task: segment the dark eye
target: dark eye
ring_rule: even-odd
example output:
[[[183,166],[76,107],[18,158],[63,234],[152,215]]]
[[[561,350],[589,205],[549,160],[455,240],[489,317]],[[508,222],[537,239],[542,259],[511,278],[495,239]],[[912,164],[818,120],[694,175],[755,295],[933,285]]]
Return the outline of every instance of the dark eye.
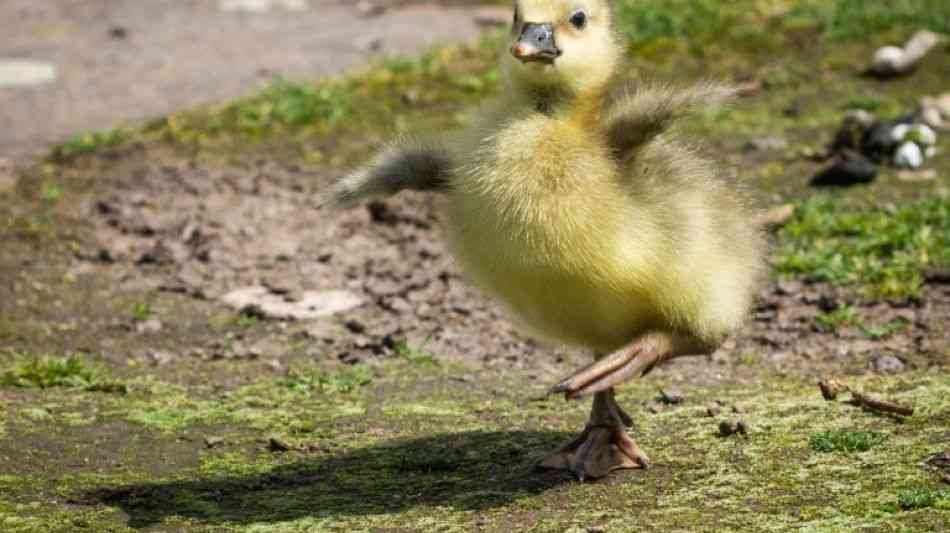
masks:
[[[572,25],[578,29],[582,29],[586,26],[587,20],[587,16],[584,11],[578,10],[571,15],[570,21]]]

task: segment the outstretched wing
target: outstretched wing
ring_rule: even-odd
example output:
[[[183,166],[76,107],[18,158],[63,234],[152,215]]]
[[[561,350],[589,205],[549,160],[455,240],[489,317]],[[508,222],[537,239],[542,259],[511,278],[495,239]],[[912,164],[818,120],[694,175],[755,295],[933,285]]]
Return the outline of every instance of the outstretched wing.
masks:
[[[451,155],[445,147],[438,143],[404,140],[392,144],[384,149],[365,166],[342,178],[334,185],[326,202],[341,205],[348,205],[365,198],[383,196],[391,196],[403,190],[441,190],[447,187],[450,173],[453,167]]]
[[[623,159],[636,152],[638,148],[669,128],[673,121],[678,118],[707,106],[721,105],[735,95],[735,90],[723,85],[711,83],[705,83],[689,87],[677,87],[669,85],[627,85],[614,92],[614,96],[607,102],[604,123],[605,130],[611,150],[617,158]]]

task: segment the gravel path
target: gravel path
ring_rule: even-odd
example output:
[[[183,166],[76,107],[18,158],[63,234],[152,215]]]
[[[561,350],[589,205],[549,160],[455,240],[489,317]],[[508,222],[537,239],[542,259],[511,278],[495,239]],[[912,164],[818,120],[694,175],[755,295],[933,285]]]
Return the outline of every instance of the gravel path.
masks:
[[[316,78],[358,66],[376,54],[406,54],[440,43],[474,38],[479,30],[471,7],[442,6],[431,2],[405,6],[338,0],[92,0],[61,2],[37,2],[33,0],[3,0],[0,4],[0,124],[0,157],[21,161],[42,152],[49,143],[60,141],[77,132],[137,121],[185,107],[240,96],[274,78]]]

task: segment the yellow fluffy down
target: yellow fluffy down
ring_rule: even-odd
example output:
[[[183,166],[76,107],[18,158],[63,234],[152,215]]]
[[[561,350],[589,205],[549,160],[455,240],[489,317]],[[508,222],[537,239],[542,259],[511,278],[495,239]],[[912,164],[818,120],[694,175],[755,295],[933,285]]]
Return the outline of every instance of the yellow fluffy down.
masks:
[[[455,253],[473,281],[502,300],[525,323],[543,336],[605,352],[617,349],[648,330],[666,330],[691,335],[713,345],[734,330],[744,319],[759,277],[762,239],[748,219],[739,194],[716,176],[716,167],[670,137],[657,137],[644,144],[628,162],[617,161],[612,155],[587,106],[578,104],[555,114],[530,113],[514,118],[496,112],[497,124],[482,124],[467,136],[468,155],[450,187],[449,233]]]

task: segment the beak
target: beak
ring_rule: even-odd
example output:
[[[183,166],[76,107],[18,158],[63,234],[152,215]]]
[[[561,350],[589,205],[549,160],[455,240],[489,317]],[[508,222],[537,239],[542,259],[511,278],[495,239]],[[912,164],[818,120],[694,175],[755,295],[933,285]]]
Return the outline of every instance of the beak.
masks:
[[[526,23],[518,40],[512,45],[511,50],[512,55],[524,63],[533,62],[540,62],[553,65],[555,59],[561,55],[561,51],[556,46],[554,38],[554,31],[552,25],[547,23],[542,24]]]

